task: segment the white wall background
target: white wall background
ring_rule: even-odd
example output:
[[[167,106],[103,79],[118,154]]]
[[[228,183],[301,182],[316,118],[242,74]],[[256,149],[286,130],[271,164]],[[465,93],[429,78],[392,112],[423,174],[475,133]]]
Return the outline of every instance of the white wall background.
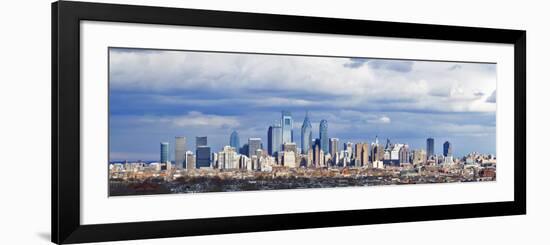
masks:
[[[544,244],[550,240],[546,235],[550,203],[548,177],[550,173],[550,164],[545,157],[549,136],[550,117],[547,109],[550,78],[547,74],[550,38],[548,7],[544,1],[478,1],[466,0],[456,1],[414,0],[355,1],[345,0],[332,1],[306,0],[156,0],[118,0],[113,2],[239,11],[289,14],[426,23],[521,29],[527,30],[528,117],[527,121],[528,207],[526,216],[486,218],[394,224],[255,233],[119,242],[107,244],[266,244],[293,244],[300,242],[311,244],[381,243],[434,244],[483,244],[515,244],[528,242]],[[0,244],[48,244],[50,235],[50,14],[50,1],[7,1],[0,9],[1,26],[0,79],[0,110],[2,117],[0,123],[0,193],[2,197],[0,204]]]

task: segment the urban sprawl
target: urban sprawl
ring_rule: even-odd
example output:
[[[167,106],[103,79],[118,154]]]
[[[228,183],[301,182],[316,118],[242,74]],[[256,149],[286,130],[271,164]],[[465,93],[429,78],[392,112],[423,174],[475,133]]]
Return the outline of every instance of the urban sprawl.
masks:
[[[109,163],[109,191],[111,196],[126,195],[236,191],[359,186],[486,181],[496,180],[496,156],[474,152],[461,157],[453,157],[453,148],[450,141],[443,142],[443,155],[434,154],[435,142],[434,138],[426,138],[426,149],[410,149],[408,144],[392,143],[388,138],[384,144],[379,142],[378,137],[372,142],[349,142],[341,143],[338,138],[328,138],[328,120],[320,120],[318,138],[313,138],[312,126],[307,112],[302,124],[300,138],[300,147],[294,142],[293,119],[291,113],[283,110],[280,122],[270,126],[267,131],[267,149],[264,149],[262,138],[248,138],[248,142],[241,146],[238,131],[233,131],[229,137],[229,143],[217,152],[212,152],[206,136],[195,137],[195,152],[186,150],[187,137],[183,136],[175,136],[175,162],[170,161],[170,146],[168,142],[160,142],[160,162],[129,161]]]

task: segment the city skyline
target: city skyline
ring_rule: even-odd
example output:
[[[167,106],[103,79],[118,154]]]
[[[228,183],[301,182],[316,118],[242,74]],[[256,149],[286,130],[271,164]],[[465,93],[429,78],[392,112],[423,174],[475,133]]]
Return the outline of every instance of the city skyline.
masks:
[[[219,148],[211,147],[207,142],[208,136],[175,136],[175,147],[173,148],[174,156],[171,160],[170,142],[164,141],[160,142],[161,148],[158,162],[163,163],[170,161],[177,166],[182,167],[181,163],[178,159],[184,159],[187,150],[195,154],[198,148],[206,146],[210,148],[210,153],[214,153],[221,151],[227,147],[232,147],[236,150],[237,154],[246,155],[248,156],[257,149],[266,150],[269,156],[276,156],[276,153],[283,150],[282,136],[283,132],[280,124],[269,125],[267,132],[267,138],[256,137],[248,138],[241,141],[238,131],[233,130],[228,137],[228,143]],[[316,144],[319,144],[320,149],[325,153],[329,153],[334,157],[332,150],[329,150],[331,142],[336,143],[335,149],[345,149],[347,144],[352,144],[352,146],[365,144],[370,145],[380,141],[380,145],[383,149],[387,148],[389,143],[394,144],[407,145],[411,151],[418,150],[422,150],[426,152],[427,156],[444,156],[463,157],[471,153],[475,153],[495,155],[495,153],[479,152],[480,151],[469,152],[463,155],[453,154],[452,145],[450,141],[445,141],[440,145],[441,151],[436,151],[437,147],[435,143],[435,139],[431,137],[425,138],[426,147],[422,148],[411,148],[407,142],[396,142],[388,138],[382,139],[377,136],[371,141],[367,139],[356,142],[342,141],[337,137],[327,137],[327,150],[322,149],[321,131],[328,135],[328,121],[322,119],[319,125],[325,124],[324,130],[319,129],[318,133],[320,137],[312,137],[314,131],[301,131],[300,139],[310,137],[309,143],[306,145],[307,149],[303,148],[304,144],[299,144],[294,141],[286,142],[295,144],[296,146],[301,145],[299,149],[298,153],[303,154],[307,154],[308,149],[314,149]],[[311,127],[311,123],[309,119],[309,113],[307,113],[301,126],[302,129]],[[195,148],[188,147],[186,143],[187,138],[195,138]],[[248,149],[250,140],[253,140],[258,143],[253,150]],[[279,134],[278,139],[280,144],[276,144],[277,140],[273,141],[270,135]],[[137,160],[149,162],[157,162],[157,160],[149,159],[137,159]],[[287,117],[292,117],[292,114],[287,111],[283,111]],[[273,128],[279,128],[279,131],[273,131]],[[385,140],[386,144],[382,144],[381,140]],[[196,144],[199,138],[201,143]],[[246,152],[242,151],[247,148]],[[178,158],[178,154],[182,155]],[[136,159],[131,160],[136,161]]]
[[[250,138],[262,138],[263,148],[267,150],[268,140],[268,127],[274,125],[279,120],[281,111],[289,111],[292,115],[292,141],[301,148],[302,122],[307,112],[311,123],[312,138],[319,138],[319,125],[322,119],[328,122],[328,138],[340,138],[340,148],[344,142],[372,142],[376,136],[384,140],[389,137],[393,142],[405,142],[415,149],[426,149],[426,138],[435,138],[435,153],[443,154],[442,144],[446,141],[452,142],[453,154],[462,155],[475,151],[495,155],[495,93],[496,85],[495,64],[477,64],[469,63],[336,58],[190,52],[180,51],[158,51],[134,49],[110,49],[111,54],[110,99],[110,161],[125,160],[158,160],[158,142],[166,142],[175,147],[175,136],[187,136],[186,148],[194,151],[195,136],[208,136],[208,143],[214,152],[230,144],[230,136],[234,131],[238,132],[241,146]],[[341,75],[331,77],[336,85],[340,81],[356,81],[342,84],[346,90],[327,88],[325,76],[315,75],[304,75],[299,78],[274,72],[269,69],[292,70],[302,74],[304,70],[325,73],[323,67],[350,73],[347,78],[342,80]],[[412,83],[405,92],[394,86],[386,84],[389,79],[400,85]],[[430,73],[447,74],[446,78],[428,82],[435,76]],[[265,83],[279,79],[282,81],[266,87]],[[199,91],[196,82],[206,83]],[[486,81],[480,86],[472,86],[480,81]],[[297,80],[302,79],[301,85],[293,85]],[[251,66],[259,62],[266,67]],[[434,104],[421,100],[424,96]],[[172,161],[176,156],[171,152],[169,157]],[[402,77],[416,77],[410,81]],[[155,60],[160,64],[144,61]],[[154,73],[157,77],[151,76],[148,72]],[[184,62],[191,59],[197,62]],[[171,65],[165,66],[169,60]]]

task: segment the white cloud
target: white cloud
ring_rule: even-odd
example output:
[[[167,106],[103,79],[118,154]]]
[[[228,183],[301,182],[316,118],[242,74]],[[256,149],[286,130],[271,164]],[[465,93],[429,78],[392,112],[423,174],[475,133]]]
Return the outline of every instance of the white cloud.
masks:
[[[386,116],[383,116],[378,119],[379,123],[386,124],[387,124],[391,123],[391,119],[390,118]]]
[[[139,52],[111,52],[111,88],[123,90],[160,91],[192,90],[218,93],[223,99],[246,100],[255,95],[255,91],[294,92],[311,95],[317,95],[318,101],[312,101],[298,97],[270,97],[262,98],[262,105],[299,106],[307,106],[312,104],[325,103],[346,108],[372,106],[375,102],[380,109],[395,107],[395,105],[375,101],[396,99],[407,100],[399,103],[399,108],[447,111],[487,111],[496,109],[489,101],[480,100],[475,94],[489,94],[496,89],[496,74],[491,65],[441,62],[412,62],[409,68],[396,71],[389,65],[375,67],[363,66],[349,69],[349,59],[340,58],[237,54],[170,51]],[[342,99],[329,101],[324,99],[331,96],[337,96]],[[460,65],[460,69],[450,69]],[[203,103],[214,103],[202,100]],[[384,62],[390,64],[392,60]]]

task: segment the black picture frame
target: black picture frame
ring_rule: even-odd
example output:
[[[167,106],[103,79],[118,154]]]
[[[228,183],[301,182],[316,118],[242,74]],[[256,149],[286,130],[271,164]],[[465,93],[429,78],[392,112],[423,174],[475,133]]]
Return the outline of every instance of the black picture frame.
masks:
[[[61,1],[52,4],[52,157],[52,173],[51,222],[52,242],[60,244],[202,235],[343,226],[495,216],[526,214],[526,164],[522,154],[526,151],[526,31],[501,29],[389,22],[265,14],[187,9]],[[80,225],[80,22],[85,20],[153,24],[245,29],[313,33],[407,38],[514,44],[514,124],[514,201],[375,209],[232,217],[86,225]]]

